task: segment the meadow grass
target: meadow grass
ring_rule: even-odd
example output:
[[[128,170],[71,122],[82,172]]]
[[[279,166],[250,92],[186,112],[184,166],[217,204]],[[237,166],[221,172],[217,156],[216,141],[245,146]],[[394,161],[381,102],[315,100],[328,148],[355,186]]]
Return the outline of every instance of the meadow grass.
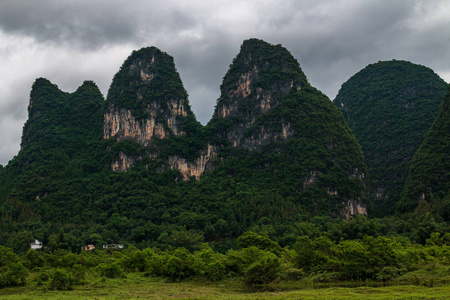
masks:
[[[138,273],[129,273],[126,278],[112,279],[98,278],[83,285],[76,286],[70,291],[54,291],[48,290],[43,286],[36,286],[32,281],[23,287],[0,289],[0,299],[346,299],[449,299],[450,291],[450,285],[445,284],[432,286],[418,285],[396,285],[377,287],[364,286],[354,287],[345,287],[333,286],[321,287],[308,285],[301,281],[297,282],[274,284],[265,287],[263,291],[257,291],[248,289],[238,280],[223,281],[218,283],[214,283],[202,281],[186,281],[179,283],[170,283],[161,278],[145,277]]]

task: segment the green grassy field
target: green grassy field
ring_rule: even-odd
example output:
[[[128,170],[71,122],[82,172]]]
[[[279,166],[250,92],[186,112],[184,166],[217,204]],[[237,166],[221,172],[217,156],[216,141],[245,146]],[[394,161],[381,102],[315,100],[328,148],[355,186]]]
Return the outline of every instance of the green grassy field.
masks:
[[[379,287],[318,287],[309,286],[303,282],[294,282],[279,284],[274,284],[267,286],[265,291],[249,291],[238,280],[224,281],[215,284],[206,282],[188,281],[177,283],[169,283],[160,278],[145,277],[138,273],[129,273],[126,278],[116,279],[107,279],[101,278],[83,285],[76,286],[70,291],[47,291],[41,286],[36,286],[34,282],[29,282],[26,286],[18,288],[6,288],[0,290],[0,299],[347,299],[450,299],[450,285],[443,285],[431,287],[411,285],[398,285]]]

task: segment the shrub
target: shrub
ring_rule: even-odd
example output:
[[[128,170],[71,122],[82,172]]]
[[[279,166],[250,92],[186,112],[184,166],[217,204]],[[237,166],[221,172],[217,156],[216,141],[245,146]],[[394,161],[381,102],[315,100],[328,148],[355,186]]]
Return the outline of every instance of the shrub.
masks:
[[[313,267],[324,264],[326,259],[320,255],[319,256],[320,252],[316,250],[316,246],[314,242],[307,236],[302,236],[297,238],[297,242],[294,246],[295,253],[293,259],[294,265],[298,268],[302,269],[306,272],[310,272]]]
[[[169,259],[167,263],[167,270],[171,269],[171,273],[170,278],[175,279],[173,278],[180,279],[187,278],[195,275],[195,270],[194,266],[195,264],[194,257],[187,249],[183,248],[178,248],[172,252],[172,256],[180,260]],[[180,274],[173,274],[174,268],[179,270]],[[175,261],[179,261],[181,263],[175,268],[174,266]]]
[[[143,272],[148,270],[149,268],[149,264],[147,260],[147,256],[145,252],[138,250],[136,250],[128,254],[128,256],[125,256],[121,259],[122,265],[126,270]]]
[[[35,279],[37,286],[41,286],[42,285],[50,279],[49,269],[47,268],[35,268],[34,270],[36,273]]]
[[[225,277],[226,273],[226,269],[222,262],[218,261],[216,261],[206,265],[205,269],[205,273],[206,277],[212,281],[219,281]]]
[[[7,265],[0,268],[0,288],[3,287],[22,286],[26,284],[26,280],[28,276],[28,270],[23,266],[21,262],[11,263]]]
[[[249,232],[246,232],[237,239],[237,244],[240,249],[245,248],[247,248],[251,246],[254,246],[260,249],[264,250],[269,251],[278,255],[280,254],[282,250],[280,246],[269,238],[251,231],[247,231]]]
[[[397,277],[405,273],[406,273],[407,270],[406,269],[402,269],[395,267],[383,267],[382,269],[377,272],[376,277],[377,280],[385,282]]]
[[[71,274],[74,280],[74,284],[83,284],[85,279],[86,269],[83,265],[77,264],[73,266],[71,270]]]
[[[278,276],[281,270],[281,263],[279,258],[270,252],[266,252],[259,260],[251,264],[245,271],[244,276],[244,280],[247,285],[264,284],[270,283],[275,280]]]
[[[125,277],[123,271],[120,266],[117,262],[112,262],[114,263],[103,263],[98,266],[101,276],[103,276],[107,278],[114,278]]]
[[[228,270],[237,274],[243,274],[248,266],[257,261],[267,252],[258,248],[254,246],[250,246],[252,247],[245,248],[238,251],[232,250],[228,251],[225,258],[224,262]]]
[[[284,280],[286,280],[291,281],[289,280],[295,281],[299,280],[305,276],[305,274],[302,269],[292,268],[293,267],[289,268],[285,271],[283,272],[282,276]]]
[[[72,276],[66,271],[62,269],[57,269],[51,274],[50,289],[57,290],[71,290],[74,281]]]
[[[184,248],[179,248],[174,251],[172,255],[169,254],[165,266],[165,275],[172,281],[179,281],[183,279],[188,278],[195,275],[194,263],[193,256],[189,252],[189,251]]]
[[[25,255],[25,259],[24,263],[27,268],[31,270],[35,268],[36,267],[42,267],[44,263],[44,260],[42,255],[38,251],[31,249],[29,249]]]

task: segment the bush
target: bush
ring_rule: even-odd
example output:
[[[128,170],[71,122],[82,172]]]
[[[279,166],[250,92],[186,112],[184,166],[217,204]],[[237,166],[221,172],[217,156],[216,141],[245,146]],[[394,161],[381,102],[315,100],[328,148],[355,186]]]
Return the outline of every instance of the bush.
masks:
[[[84,284],[85,277],[86,271],[86,267],[82,266],[84,265],[77,264],[73,266],[71,270],[71,274],[74,280],[74,284]]]
[[[165,264],[164,257],[152,250],[147,248],[142,251],[146,255],[146,259],[147,263],[148,273],[151,274],[158,276],[163,276],[165,273]]]
[[[170,254],[167,254],[167,258],[165,266],[165,275],[172,281],[179,281],[183,279],[188,278],[195,275],[194,260],[193,256],[187,249],[183,248],[178,248]]]
[[[222,262],[218,261],[216,261],[206,265],[205,269],[205,273],[206,277],[212,281],[219,281],[225,277],[226,273],[226,269]]]
[[[385,282],[397,277],[405,273],[406,273],[407,270],[405,269],[400,269],[396,267],[384,267],[376,274],[376,278],[377,280]]]
[[[267,252],[258,248],[254,246],[250,246],[252,247],[245,248],[238,251],[232,250],[228,251],[225,258],[224,262],[228,270],[237,274],[243,274],[248,266],[259,260]]]
[[[148,270],[149,268],[149,263],[147,260],[147,255],[144,251],[136,250],[121,259],[122,266],[127,270],[134,272],[135,271],[143,272]]]
[[[7,265],[0,268],[0,288],[3,287],[22,286],[26,284],[26,280],[28,276],[28,270],[23,266],[21,262],[11,263]]]
[[[42,285],[50,279],[49,269],[47,268],[35,268],[34,270],[36,273],[35,279],[37,286],[41,286]]]
[[[244,276],[244,280],[247,285],[264,284],[270,283],[275,280],[278,276],[281,270],[281,263],[279,258],[270,252],[266,252],[264,256],[257,261],[251,264],[245,271]]]
[[[27,268],[31,270],[37,267],[41,267],[45,264],[44,263],[43,255],[37,251],[32,249],[29,249],[25,255],[25,259],[24,263]]]
[[[168,260],[166,264],[166,276],[167,276],[173,281],[179,281],[182,279],[189,277],[189,274],[185,272],[182,260],[180,258],[171,256]]]
[[[120,266],[117,262],[113,262],[115,263],[103,263],[98,266],[98,268],[100,271],[101,276],[103,276],[107,278],[116,278],[125,277],[123,271]]]
[[[267,237],[251,231],[247,231],[249,232],[246,232],[237,239],[237,244],[240,249],[245,248],[247,248],[251,246],[254,246],[260,249],[272,252],[273,253],[278,255],[280,254],[282,250],[280,246],[269,238]]]
[[[295,281],[299,280],[305,276],[305,274],[302,269],[292,268],[292,267],[283,272],[282,277],[285,280],[291,281]]]
[[[62,269],[57,269],[51,274],[50,289],[57,290],[71,290],[74,281],[72,276],[66,271]]]

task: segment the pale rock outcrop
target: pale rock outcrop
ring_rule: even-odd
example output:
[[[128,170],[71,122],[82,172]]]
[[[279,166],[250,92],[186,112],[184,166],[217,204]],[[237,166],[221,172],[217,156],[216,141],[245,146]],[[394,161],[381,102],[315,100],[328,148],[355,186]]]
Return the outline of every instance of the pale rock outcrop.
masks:
[[[234,148],[239,146],[250,151],[259,150],[265,144],[272,142],[280,141],[280,139],[284,141],[288,140],[294,133],[290,127],[290,123],[282,123],[282,128],[281,132],[270,130],[272,129],[261,126],[258,134],[254,134],[250,137],[246,137],[239,139],[234,139],[233,143]],[[229,136],[233,133],[229,133],[228,136]]]
[[[167,163],[171,169],[178,169],[183,177],[183,180],[186,180],[193,176],[198,180],[203,175],[206,170],[213,170],[213,162],[217,157],[217,150],[215,146],[208,145],[207,149],[201,152],[200,156],[192,162],[189,161],[184,158],[175,155],[169,157]]]
[[[344,207],[342,210],[342,215],[347,219],[353,218],[354,216],[359,215],[367,215],[367,206],[359,201],[350,200],[346,203],[344,203]]]
[[[303,185],[303,189],[305,189],[309,186],[317,182],[318,178],[318,177],[321,173],[317,170],[312,170],[314,171],[310,171],[310,176],[309,176],[305,178],[304,179]]]
[[[186,117],[187,113],[182,99],[168,101],[166,112],[167,116],[163,122],[157,122],[158,113],[160,114],[165,110],[157,103],[153,102],[147,106],[146,112],[148,113],[149,117],[145,119],[137,119],[133,116],[132,111],[124,108],[118,108],[112,105],[107,108],[104,114],[104,123],[103,130],[105,139],[114,138],[118,140],[131,139],[136,141],[143,146],[148,146],[153,137],[161,138],[162,139],[167,137],[171,134],[178,135],[185,135],[184,131],[180,129],[180,123],[177,117]]]
[[[103,138],[108,139],[113,139],[117,141],[130,140],[135,141],[145,148],[153,146],[155,139],[166,139],[172,136],[185,136],[186,132],[182,128],[184,119],[192,114],[187,100],[187,96],[182,85],[181,80],[171,57],[157,48],[152,47],[142,49],[133,53],[125,62],[115,77],[108,94],[108,102],[104,113],[103,128]],[[116,171],[127,171],[133,163],[142,159],[144,157],[130,157],[122,152],[117,161],[112,163],[112,169]],[[151,151],[145,155],[152,156],[159,155]]]
[[[137,158],[130,157],[125,154],[122,152],[120,152],[119,155],[119,159],[115,161],[112,162],[112,170],[116,172],[120,172],[127,171],[137,159]]]
[[[264,114],[268,113],[271,109],[280,104],[279,98],[288,93],[294,88],[300,91],[300,84],[295,84],[293,80],[282,83],[273,83],[269,91],[260,87],[254,88],[255,82],[262,71],[256,64],[250,71],[244,73],[239,76],[235,85],[231,88],[227,90],[226,96],[227,100],[219,102],[217,108],[217,116],[220,118],[239,118],[239,122],[234,124],[232,128],[231,127],[225,135],[234,147],[241,147],[251,151],[260,149],[261,146],[268,142],[277,140],[281,137],[284,141],[292,136],[294,132],[289,123],[282,123],[282,128],[281,132],[275,131],[269,128],[262,127],[249,137],[244,137],[244,132],[256,123],[257,118]]]

